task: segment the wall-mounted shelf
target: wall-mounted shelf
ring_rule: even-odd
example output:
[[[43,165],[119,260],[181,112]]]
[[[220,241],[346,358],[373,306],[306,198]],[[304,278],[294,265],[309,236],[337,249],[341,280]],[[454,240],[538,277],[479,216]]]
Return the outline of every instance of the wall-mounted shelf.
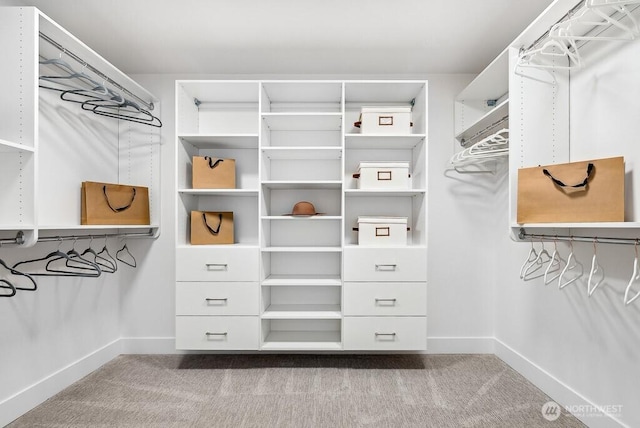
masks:
[[[374,190],[352,189],[345,189],[345,195],[352,197],[412,197],[426,194],[426,190],[422,189],[409,189],[387,190]]]
[[[279,275],[275,274],[268,277],[262,281],[262,286],[293,286],[295,287],[308,286],[312,287],[317,286],[323,286],[338,287],[342,286],[342,281],[340,275],[323,275],[319,274],[315,275]]]
[[[342,157],[342,147],[263,147],[262,150],[263,156],[269,159],[278,159],[289,160],[304,159],[315,160],[338,159]]]
[[[259,195],[259,190],[247,189],[179,189],[177,193],[188,195],[213,196],[242,196],[251,197]]]
[[[263,113],[262,118],[267,127],[272,131],[321,131],[340,130],[342,123],[342,115],[339,113]]]
[[[485,130],[489,131],[492,126],[493,125],[500,122],[504,118],[509,116],[509,104],[508,99],[505,99],[495,106],[495,107],[479,118],[460,133],[456,135],[456,139],[460,141],[461,143],[481,133]],[[499,127],[499,124],[496,129],[496,131]]]
[[[272,304],[262,313],[262,319],[341,319],[342,317],[340,305],[305,304]]]
[[[348,149],[360,149],[364,150],[381,149],[411,149],[417,146],[422,140],[426,139],[426,134],[416,134],[397,136],[399,135],[389,135],[379,134],[375,135],[359,134],[350,133],[345,135],[345,147]]]
[[[342,350],[341,336],[339,331],[272,331],[267,336],[262,346],[262,350],[294,350],[321,351]]]
[[[263,181],[262,184],[265,188],[272,189],[339,189],[342,185],[342,181],[338,180],[325,180],[303,181],[291,181],[280,180],[276,181]]]
[[[254,149],[258,147],[258,134],[239,134],[217,135],[184,134],[183,134],[178,136],[178,138],[200,149]]]
[[[32,153],[36,150],[32,147],[26,146],[22,144],[15,143],[0,139],[0,153],[21,152],[27,152]]]

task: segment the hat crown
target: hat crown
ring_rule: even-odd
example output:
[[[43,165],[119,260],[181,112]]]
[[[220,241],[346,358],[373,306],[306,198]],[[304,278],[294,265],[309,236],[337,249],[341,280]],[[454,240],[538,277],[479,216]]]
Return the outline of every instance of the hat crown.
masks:
[[[292,215],[315,215],[316,213],[314,205],[312,203],[305,201],[300,201],[294,205],[292,212]]]

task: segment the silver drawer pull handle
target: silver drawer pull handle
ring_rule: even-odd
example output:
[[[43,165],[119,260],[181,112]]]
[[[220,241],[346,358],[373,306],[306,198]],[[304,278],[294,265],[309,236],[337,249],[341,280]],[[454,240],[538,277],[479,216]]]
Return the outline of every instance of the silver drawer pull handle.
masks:
[[[375,264],[375,270],[378,271],[395,271],[397,266],[397,264]]]
[[[206,302],[227,302],[228,300],[228,298],[205,298]]]
[[[222,264],[209,263],[205,264],[207,270],[210,271],[224,271],[228,270],[228,264]]]
[[[227,332],[223,332],[219,333],[215,332],[207,332],[205,333],[207,337],[214,336],[227,336],[228,334]]]
[[[375,298],[375,302],[378,303],[382,303],[382,302],[394,304],[398,301],[397,300],[396,298]]]
[[[381,333],[375,332],[375,336],[388,336],[395,337],[396,335],[395,331],[394,333]]]

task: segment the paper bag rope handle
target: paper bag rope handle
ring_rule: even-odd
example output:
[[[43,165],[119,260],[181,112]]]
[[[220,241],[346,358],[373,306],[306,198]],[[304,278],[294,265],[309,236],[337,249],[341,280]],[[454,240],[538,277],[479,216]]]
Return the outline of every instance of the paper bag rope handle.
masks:
[[[136,195],[136,188],[132,186],[132,195],[131,200],[127,205],[120,207],[116,207],[114,208],[111,203],[107,194],[106,185],[103,185],[103,191],[106,201],[108,205],[111,210],[117,213],[124,211],[131,207],[135,199]]]
[[[222,220],[223,216],[222,213],[218,213],[219,223],[215,230],[209,226],[208,222],[207,221],[206,212],[203,212],[203,217],[204,223],[207,228],[212,235],[217,235],[219,232],[222,224]]]
[[[559,180],[552,176],[550,172],[546,169],[543,170],[544,175],[548,177],[557,185],[561,187],[568,187],[577,188],[586,187],[589,179],[592,174],[594,167],[594,163],[589,163],[587,167],[585,179],[580,183],[573,185],[568,185]]]
[[[218,166],[220,162],[222,162],[225,160],[223,159],[217,159],[214,163],[213,158],[212,158],[208,156],[205,156],[205,160],[208,160],[209,166],[212,169]]]

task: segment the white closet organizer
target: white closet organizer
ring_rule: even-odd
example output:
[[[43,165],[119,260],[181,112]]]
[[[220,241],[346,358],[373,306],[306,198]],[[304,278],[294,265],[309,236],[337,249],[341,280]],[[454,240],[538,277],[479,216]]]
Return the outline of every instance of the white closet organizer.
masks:
[[[41,59],[60,59],[100,81],[105,79],[92,75],[86,63],[108,76],[115,84],[128,91],[127,97],[135,97],[148,103],[157,103],[153,96],[45,15],[33,7],[6,7],[0,9],[0,38],[4,41],[3,60],[0,64],[0,89],[3,101],[0,105],[0,169],[2,176],[2,209],[0,213],[0,240],[4,242],[14,241],[24,246],[34,245],[40,237],[46,236],[127,233],[154,236],[159,232],[160,194],[159,132],[156,128],[99,116],[82,110],[79,105],[61,101],[57,92],[39,88],[39,74],[52,71],[38,64]],[[150,187],[151,226],[80,226],[80,189],[82,180],[132,184]],[[64,52],[44,39],[49,38],[65,48]],[[85,63],[76,63],[71,53],[82,59]]]
[[[576,26],[581,32],[575,35],[582,66],[569,68],[573,64],[567,56],[550,56],[545,68],[519,65],[520,48],[543,46],[549,40],[545,32],[558,23],[571,17],[562,17],[576,5],[574,0],[558,0],[512,44],[508,51],[509,60],[510,126],[510,214],[512,234],[517,240],[522,228],[529,234],[548,235],[584,235],[634,238],[640,236],[640,201],[637,190],[640,186],[640,175],[636,172],[640,161],[640,154],[635,143],[640,129],[634,109],[640,84],[636,77],[640,71],[640,40],[603,41],[612,38],[628,38],[618,26]],[[626,165],[625,184],[625,222],[520,224],[516,222],[518,168],[609,157],[624,156]],[[586,2],[600,8],[603,13],[621,21],[624,26],[633,26],[633,22],[603,2]],[[636,1],[631,1],[625,6],[636,21],[640,20],[640,8]],[[570,14],[573,18],[584,12],[580,9]],[[592,36],[596,40],[584,41]],[[626,2],[615,2],[619,6]]]
[[[329,351],[352,350],[414,350],[426,348],[426,178],[427,90],[425,81],[177,81],[178,194],[177,199],[177,317],[176,346],[180,349],[212,350]],[[352,229],[359,215],[389,215],[409,217],[410,230],[407,247],[395,248],[359,248]],[[360,160],[410,160],[413,183],[412,188],[400,191],[357,190],[352,175]],[[413,105],[413,134],[403,136],[361,135],[353,125],[364,105]],[[195,210],[234,211],[236,235],[234,245],[190,246],[189,241],[189,212]],[[191,157],[195,154],[236,158],[237,190],[190,190]],[[319,215],[304,217],[290,215],[296,202],[311,201]]]

